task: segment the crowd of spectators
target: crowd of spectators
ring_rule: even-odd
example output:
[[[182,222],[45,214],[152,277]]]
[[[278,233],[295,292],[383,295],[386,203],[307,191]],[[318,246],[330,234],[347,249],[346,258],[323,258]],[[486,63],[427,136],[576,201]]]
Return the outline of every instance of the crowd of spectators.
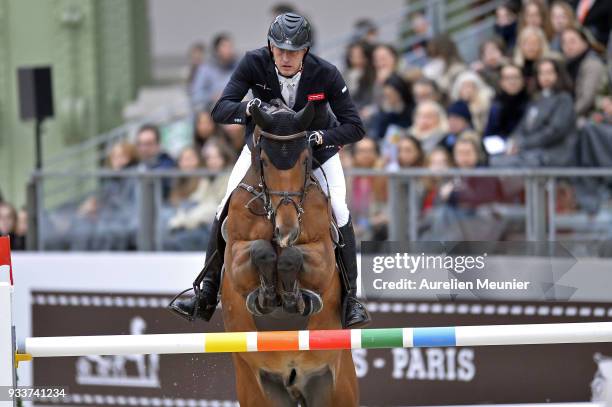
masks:
[[[187,174],[179,177],[161,177],[160,190],[161,206],[158,211],[159,223],[158,227],[163,249],[168,250],[201,250],[208,238],[210,225],[218,203],[225,193],[230,169],[236,157],[231,136],[216,125],[207,113],[197,115],[194,124],[193,142],[182,149],[175,159],[163,150],[160,130],[156,125],[146,124],[137,129],[134,142],[122,141],[111,146],[104,166],[112,175],[101,178],[100,185],[83,200],[66,204],[58,209],[45,214],[43,221],[45,248],[49,250],[133,250],[137,248],[137,234],[139,223],[140,193],[137,180],[134,176],[124,176],[129,172],[178,170]],[[188,175],[199,170],[208,170],[211,174],[203,177]]]
[[[435,173],[448,168],[574,166],[612,166],[612,98],[609,93],[612,74],[610,31],[612,4],[607,0],[552,1],[539,0],[510,0],[495,9],[496,22],[491,36],[479,38],[477,61],[464,61],[451,34],[432,35],[430,22],[421,11],[409,16],[414,39],[406,50],[379,41],[377,25],[368,19],[357,20],[353,39],[346,49],[344,65],[339,67],[366,127],[366,137],[358,143],[340,150],[344,168],[382,169],[396,171],[407,168],[429,168],[432,174],[419,180],[417,193],[421,204],[419,232],[423,238],[453,240],[476,238],[498,239],[503,237],[504,223],[487,208],[495,202],[523,202],[522,183],[493,177],[464,177],[448,179]],[[231,35],[222,32],[212,40],[209,53],[207,44],[197,43],[190,48],[187,90],[193,109],[193,141],[173,158],[163,151],[159,128],[151,125],[140,127],[133,144],[125,141],[109,147],[106,165],[111,170],[207,169],[220,174],[203,177],[165,178],[162,183],[163,208],[160,212],[163,248],[173,250],[200,250],[205,247],[216,206],[225,192],[228,172],[244,144],[244,128],[239,125],[218,125],[212,119],[210,112],[239,60]],[[95,193],[65,209],[76,216],[49,215],[45,221],[51,248],[111,250],[135,248],[139,191],[133,178],[113,177],[104,179]],[[386,239],[389,220],[387,180],[383,177],[355,176],[347,182],[349,202],[359,239]],[[570,180],[564,185],[581,208],[594,212],[599,207],[598,192],[611,187],[606,180],[584,181]],[[14,236],[14,246],[21,246],[27,225],[25,210],[18,211],[0,199],[0,233]],[[282,4],[271,13],[293,11],[290,5]]]
[[[418,38],[408,50],[400,50],[389,44],[380,44],[370,31],[368,37],[358,38],[347,47],[344,77],[367,128],[367,138],[343,152],[345,165],[368,169],[384,168],[390,171],[418,167],[430,169],[492,167],[534,168],[548,166],[610,166],[612,162],[612,124],[610,88],[612,73],[609,38],[612,4],[605,1],[562,1],[529,0],[507,2],[498,6],[493,35],[479,39],[477,61],[463,61],[456,43],[449,34],[428,35],[429,23],[423,13],[416,13],[411,17],[414,33]],[[520,181],[490,177],[463,177],[450,180],[433,176],[420,181],[419,199],[422,203],[419,236],[432,239],[503,238],[504,226],[490,208],[499,203],[525,203]],[[349,181],[349,195],[358,233],[363,240],[385,238],[388,219],[386,183],[375,177],[359,176]],[[599,207],[601,195],[609,194],[611,186],[604,180],[570,179],[561,184],[560,198],[569,192],[580,209],[595,213]]]

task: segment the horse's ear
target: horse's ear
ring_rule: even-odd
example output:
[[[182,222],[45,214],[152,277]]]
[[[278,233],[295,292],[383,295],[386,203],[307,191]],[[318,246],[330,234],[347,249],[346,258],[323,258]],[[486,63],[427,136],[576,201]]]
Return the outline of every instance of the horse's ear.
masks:
[[[254,122],[258,126],[262,129],[266,129],[270,127],[273,122],[273,118],[267,113],[263,111],[258,107],[254,105],[250,109]]]
[[[309,101],[303,109],[297,113],[296,112],[295,118],[298,123],[299,129],[306,130],[314,119],[315,111],[315,107],[313,102]]]

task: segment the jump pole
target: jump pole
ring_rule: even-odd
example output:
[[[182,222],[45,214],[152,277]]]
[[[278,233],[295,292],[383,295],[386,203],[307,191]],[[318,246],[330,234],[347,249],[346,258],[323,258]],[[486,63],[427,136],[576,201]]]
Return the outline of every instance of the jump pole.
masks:
[[[612,322],[576,323],[467,326],[420,328],[393,328],[371,329],[292,331],[197,333],[172,334],[120,335],[49,337],[25,338],[21,359],[29,357],[54,357],[100,355],[208,353],[243,352],[331,350],[381,348],[441,347],[578,343],[612,342]]]

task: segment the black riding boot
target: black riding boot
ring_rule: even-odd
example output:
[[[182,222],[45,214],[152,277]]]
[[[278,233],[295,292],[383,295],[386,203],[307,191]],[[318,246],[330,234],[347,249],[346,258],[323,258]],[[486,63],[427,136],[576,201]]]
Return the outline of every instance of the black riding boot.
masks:
[[[221,220],[215,219],[211,227],[211,232],[206,254],[206,262],[204,267],[193,283],[193,295],[182,300],[179,296],[192,289],[188,289],[180,293],[172,300],[168,306],[172,312],[190,321],[194,320],[197,318],[209,321],[213,314],[218,303],[218,295],[220,283],[221,272],[224,260],[225,243],[221,234]]]
[[[343,328],[353,328],[367,325],[371,320],[370,316],[366,308],[356,297],[357,286],[356,282],[358,272],[357,268],[356,245],[354,232],[351,220],[346,225],[339,228],[344,245],[338,248],[340,272],[343,273],[342,280],[344,288],[342,306],[342,322]]]

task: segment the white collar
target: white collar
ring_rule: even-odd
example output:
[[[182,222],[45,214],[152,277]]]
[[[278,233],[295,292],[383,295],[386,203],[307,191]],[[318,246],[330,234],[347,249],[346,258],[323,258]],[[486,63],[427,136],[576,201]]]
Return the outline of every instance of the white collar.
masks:
[[[298,83],[301,77],[302,70],[300,69],[296,74],[291,77],[286,77],[280,74],[277,67],[275,65],[275,70],[277,74],[277,76],[280,82],[288,84],[294,85]]]

